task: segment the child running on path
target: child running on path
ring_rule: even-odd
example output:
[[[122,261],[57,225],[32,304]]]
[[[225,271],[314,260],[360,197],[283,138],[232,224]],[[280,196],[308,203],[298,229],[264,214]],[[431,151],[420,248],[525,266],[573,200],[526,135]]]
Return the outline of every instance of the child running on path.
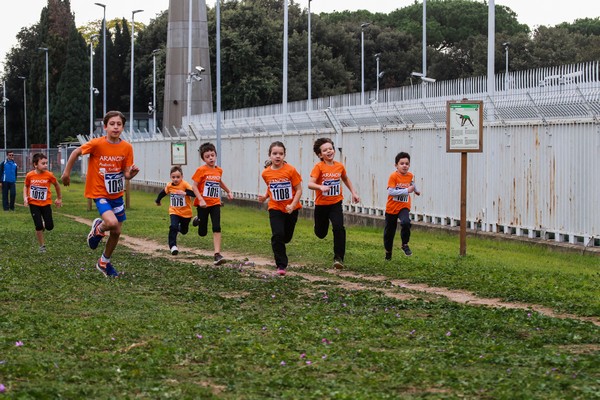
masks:
[[[198,227],[198,234],[202,237],[207,236],[208,226],[208,221],[209,215],[211,220],[213,236],[214,256],[214,265],[221,265],[226,261],[221,254],[221,231],[220,218],[221,196],[221,188],[225,191],[229,200],[233,199],[233,194],[222,180],[223,169],[216,165],[217,155],[215,147],[212,143],[207,142],[201,145],[199,150],[201,158],[206,164],[199,167],[192,177],[192,185],[193,191],[196,197],[194,201],[198,214],[193,221],[193,226]]]
[[[35,169],[26,174],[23,191],[23,195],[24,205],[29,207],[35,226],[37,239],[39,244],[39,253],[46,253],[45,243],[43,234],[44,230],[50,231],[54,229],[54,224],[52,214],[52,194],[50,190],[50,184],[54,185],[57,197],[54,204],[58,207],[61,207],[62,203],[61,189],[56,178],[52,172],[48,171],[48,160],[45,154],[37,153],[33,155],[32,163]]]
[[[169,195],[170,199],[169,207],[170,223],[168,238],[168,243],[170,251],[172,255],[177,255],[179,251],[177,245],[177,234],[186,235],[189,229],[190,222],[193,215],[192,208],[192,202],[191,197],[195,197],[193,190],[191,185],[183,179],[183,172],[180,166],[172,166],[170,173],[171,181],[158,195],[155,201],[156,205],[160,207],[162,198]]]
[[[343,269],[346,244],[346,233],[345,229],[342,204],[343,198],[341,181],[345,184],[352,194],[352,201],[357,204],[360,199],[347,175],[346,170],[343,164],[334,160],[336,151],[332,140],[328,138],[319,138],[314,143],[313,150],[321,161],[316,164],[311,173],[308,188],[316,191],[314,215],[314,231],[316,236],[321,239],[327,236],[330,220],[332,225],[334,258],[333,266],[338,269]]]
[[[410,239],[411,227],[410,216],[411,198],[409,194],[414,192],[417,195],[421,195],[414,183],[414,175],[409,171],[410,163],[410,155],[405,152],[399,152],[395,158],[395,164],[396,170],[390,175],[387,187],[388,197],[386,205],[384,235],[385,260],[391,261],[394,237],[397,227],[397,222],[400,218],[401,230],[400,234],[402,242],[401,248],[406,256],[411,256],[412,252],[408,245]]]
[[[283,142],[275,141],[269,147],[270,164],[262,171],[262,177],[267,185],[267,191],[265,195],[259,195],[257,200],[261,203],[269,198],[268,207],[270,224],[272,232],[271,244],[274,255],[278,275],[285,275],[288,264],[288,259],[285,245],[291,241],[301,206],[299,201],[302,193],[302,178],[295,168],[284,161],[286,150]]]
[[[131,179],[137,175],[139,169],[134,163],[133,146],[120,138],[126,122],[125,116],[120,111],[108,111],[104,117],[103,122],[106,135],[98,138],[94,138],[73,151],[68,160],[61,179],[65,186],[69,186],[71,169],[79,156],[89,154],[84,195],[88,198],[93,199],[101,217],[94,220],[87,238],[88,246],[92,249],[96,249],[106,233],[110,233],[103,252],[95,267],[107,277],[116,277],[120,275],[111,262],[111,257],[118,243],[122,230],[122,224],[126,219],[123,195],[125,188],[125,179]]]

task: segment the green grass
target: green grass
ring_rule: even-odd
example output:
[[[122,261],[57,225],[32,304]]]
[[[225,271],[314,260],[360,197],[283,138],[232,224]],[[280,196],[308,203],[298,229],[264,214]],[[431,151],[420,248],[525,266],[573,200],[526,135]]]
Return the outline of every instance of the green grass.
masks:
[[[254,273],[252,268],[211,267],[207,258],[198,258],[195,266],[166,255],[167,206],[155,207],[153,194],[134,192],[123,234],[154,240],[162,244],[151,256],[120,246],[112,259],[125,276],[113,280],[105,279],[92,267],[100,252],[87,249],[84,238],[90,228],[60,214],[64,213],[94,219],[96,211],[87,211],[80,184],[64,189],[64,209],[55,209],[56,230],[46,233],[48,253],[38,254],[29,210],[0,214],[0,383],[6,386],[5,398],[166,398],[187,399],[210,398],[241,399],[285,398],[294,399],[450,399],[455,398],[532,399],[600,399],[600,327],[576,320],[550,318],[525,310],[509,310],[462,305],[425,295],[409,300],[392,299],[375,290],[385,283],[372,284],[372,290],[349,290],[330,276],[332,238],[315,239],[310,220],[300,220],[288,253],[295,270],[323,277],[314,283],[292,275],[281,278]],[[353,272],[470,290],[482,295],[543,305],[581,316],[600,316],[600,265],[597,257],[555,252],[528,245],[469,237],[467,257],[458,257],[458,237],[413,230],[413,258],[401,258],[398,250],[390,264],[382,261],[382,233],[379,229],[348,227],[347,269]],[[222,211],[224,250],[271,258],[269,219],[265,210],[227,206]],[[192,232],[179,238],[181,246],[212,250],[212,237],[200,238]]]

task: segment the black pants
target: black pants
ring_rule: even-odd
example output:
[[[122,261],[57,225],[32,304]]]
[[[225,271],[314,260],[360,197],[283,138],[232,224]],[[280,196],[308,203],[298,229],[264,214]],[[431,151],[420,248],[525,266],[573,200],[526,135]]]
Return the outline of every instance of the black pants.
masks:
[[[179,216],[174,214],[170,214],[170,223],[168,239],[169,248],[176,246],[177,242],[176,243],[177,234],[180,233],[184,235],[188,233],[191,218],[187,218]]]
[[[3,209],[6,211],[15,209],[16,189],[16,182],[2,182],[2,191]]]
[[[290,242],[293,236],[299,213],[297,209],[290,214],[276,210],[269,210],[269,219],[272,232],[271,243],[277,268],[284,269],[288,266],[288,259],[286,251],[286,244]]]
[[[387,252],[392,252],[394,238],[397,227],[397,221],[400,220],[401,228],[400,236],[403,244],[408,244],[410,239],[411,227],[409,209],[404,208],[397,214],[385,214],[384,241],[384,247]]]
[[[50,231],[54,228],[51,205],[41,206],[33,205],[29,205],[30,212],[32,216],[35,225],[36,231],[41,231],[45,230]]]
[[[314,229],[315,235],[321,239],[326,238],[329,228],[329,222],[331,221],[334,245],[334,258],[343,261],[345,255],[346,235],[344,224],[342,201],[331,205],[315,205],[314,214]]]
[[[220,205],[214,205],[216,206],[204,207],[195,207],[197,208],[199,224],[198,229],[198,235],[202,237],[206,236],[208,231],[208,219],[210,215],[212,227],[212,233],[221,232],[220,219]]]

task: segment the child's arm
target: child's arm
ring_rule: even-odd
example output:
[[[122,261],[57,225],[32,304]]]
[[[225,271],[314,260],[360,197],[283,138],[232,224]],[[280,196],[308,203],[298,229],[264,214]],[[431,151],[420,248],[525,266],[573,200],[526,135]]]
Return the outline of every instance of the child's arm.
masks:
[[[28,197],[27,192],[28,194],[28,188],[27,184],[24,184],[23,191],[23,200],[24,206],[28,206]]]
[[[125,178],[129,180],[134,178],[138,173],[139,171],[139,167],[138,167],[134,164],[124,170],[124,174]]]
[[[414,182],[415,181],[411,182],[412,187],[413,185],[414,193],[419,196],[420,196],[421,193],[416,186]]]
[[[405,188],[395,188],[389,187],[387,188],[388,194],[388,195],[392,196],[396,196],[407,195],[413,192],[414,190],[414,186],[412,185]]]
[[[207,206],[206,202],[200,194],[198,186],[198,182],[197,182],[194,180],[192,180],[192,188],[196,198],[197,198],[200,204],[198,205],[203,208],[204,208]]]
[[[319,190],[324,193],[325,193],[329,192],[330,188],[329,186],[317,184],[317,177],[315,177],[311,176],[308,183],[308,188],[312,190]]]
[[[157,195],[157,198],[155,200],[156,205],[159,206],[161,205],[161,199],[168,195],[167,194],[164,189]]]
[[[193,190],[187,189],[185,191],[185,195],[186,195],[190,197],[196,197],[196,196]]]
[[[301,183],[300,183],[293,187],[296,192],[293,199],[291,203],[286,206],[286,211],[290,214],[295,210],[299,202],[300,198],[302,194],[302,187]]]
[[[350,180],[347,175],[342,177],[342,180],[347,187],[350,191],[352,195],[352,202],[354,203],[358,203],[360,202],[360,198],[354,188]]]
[[[60,208],[62,205],[62,197],[60,185],[59,186],[58,181],[54,182],[53,183],[53,184],[55,188],[57,197],[55,201],[55,205]]]
[[[269,198],[269,195],[268,188],[264,195],[258,195],[258,199],[259,203],[262,203]]]
[[[227,187],[223,181],[220,181],[220,186],[227,194],[228,199],[231,200],[233,199],[233,195],[229,188]]]
[[[81,147],[77,147],[71,154],[65,166],[65,168],[61,177],[61,180],[64,186],[69,186],[70,184],[70,174],[73,166],[78,157],[81,156],[82,152]]]

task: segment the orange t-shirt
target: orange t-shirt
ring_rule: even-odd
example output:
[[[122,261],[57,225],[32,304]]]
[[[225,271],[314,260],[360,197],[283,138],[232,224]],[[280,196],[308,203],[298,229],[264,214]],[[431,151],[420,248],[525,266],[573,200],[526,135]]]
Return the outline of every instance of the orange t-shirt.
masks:
[[[200,194],[205,200],[207,207],[209,207],[221,204],[221,190],[220,186],[223,169],[217,166],[212,168],[207,165],[198,167],[191,179],[197,183]],[[199,206],[199,201],[196,197],[194,200],[194,206]]]
[[[333,160],[333,165],[329,165],[323,161],[321,161],[315,165],[310,175],[312,178],[316,178],[316,183],[320,185],[330,186],[329,192],[325,193],[320,190],[315,190],[316,194],[315,205],[329,205],[337,203],[343,199],[342,188],[342,178],[346,178],[346,170],[343,164]]]
[[[301,176],[294,167],[289,164],[285,164],[279,169],[274,170],[270,166],[264,169],[261,176],[267,185],[269,197],[268,208],[270,210],[272,209],[281,211],[287,213],[285,207],[291,203],[296,193],[294,187],[302,182]],[[301,205],[299,201],[295,209],[300,209]]]
[[[170,202],[169,205],[169,215],[177,215],[184,218],[190,218],[193,216],[192,207],[192,201],[191,197],[185,194],[182,195],[175,192],[180,191],[192,190],[192,186],[186,181],[182,180],[179,185],[175,186],[171,183],[168,183],[164,190],[167,195],[169,195]]]
[[[391,214],[398,214],[402,209],[406,208],[411,209],[411,197],[408,193],[407,195],[393,196],[388,195],[386,206],[386,213]],[[388,188],[400,189],[409,187],[414,181],[414,176],[410,171],[405,175],[400,174],[398,171],[394,171],[390,176],[388,182]]]
[[[87,198],[95,199],[100,198],[115,199],[121,197],[125,189],[125,182],[124,171],[133,165],[133,148],[130,143],[122,140],[118,143],[110,143],[104,136],[99,138],[94,138],[81,146],[82,155],[89,154],[89,158],[84,195]]]
[[[28,172],[25,178],[24,184],[26,188],[27,198],[29,204],[39,206],[46,206],[52,204],[52,194],[50,190],[51,184],[57,183],[57,180],[51,171],[44,171],[40,174],[35,170]]]

